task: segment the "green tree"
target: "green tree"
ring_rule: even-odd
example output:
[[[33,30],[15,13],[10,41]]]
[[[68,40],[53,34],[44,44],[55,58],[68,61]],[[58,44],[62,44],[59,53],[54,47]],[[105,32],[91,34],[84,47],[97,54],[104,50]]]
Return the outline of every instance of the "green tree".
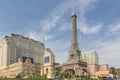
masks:
[[[111,74],[113,74],[115,77],[117,74],[117,72],[115,67],[110,67],[109,69]]]
[[[118,75],[116,76],[120,78],[120,68],[117,68],[116,70],[117,74]]]

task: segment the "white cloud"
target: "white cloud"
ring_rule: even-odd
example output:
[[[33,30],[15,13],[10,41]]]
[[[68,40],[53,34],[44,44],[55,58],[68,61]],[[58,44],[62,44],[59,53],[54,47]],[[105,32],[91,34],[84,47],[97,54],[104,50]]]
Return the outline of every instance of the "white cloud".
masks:
[[[43,26],[43,28],[42,28],[44,33],[45,32],[51,31],[51,29],[55,27],[59,19],[59,16],[55,16],[51,19],[48,19],[44,21],[42,21],[40,26]]]
[[[101,29],[103,25],[102,22],[97,23],[94,25],[88,24],[86,21],[85,17],[85,13],[88,12],[88,11],[93,9],[94,7],[95,6],[91,4],[93,4],[98,1],[96,0],[78,0],[78,4],[77,7],[79,7],[80,13],[77,14],[80,14],[80,19],[79,20],[81,21],[77,21],[81,23],[78,23],[78,28],[79,28],[82,33],[83,31],[83,34],[93,34],[98,33]]]
[[[85,34],[93,34],[98,33],[101,29],[103,25],[102,23],[99,23],[93,26],[90,26],[89,24],[82,22],[84,23],[80,23],[80,25],[78,27],[82,33],[83,32]]]
[[[97,44],[96,44],[98,48],[99,45],[99,48],[97,50],[99,55],[100,63],[103,63],[101,64],[105,63],[111,65],[109,66],[114,66],[119,67],[120,65],[120,64],[115,64],[118,63],[119,63],[120,59],[119,55],[120,57],[120,52],[119,54],[120,50],[119,46],[120,44],[120,38],[116,39],[115,39],[111,41],[106,41],[104,42],[102,41]]]
[[[36,40],[43,42],[43,38],[44,36],[44,41],[47,41],[53,38],[54,36],[55,35],[44,34],[41,32],[42,33],[38,33],[34,31],[30,31],[27,35],[29,37]]]
[[[108,32],[112,34],[115,34],[119,32],[120,30],[120,22],[117,23],[109,25],[109,31]]]
[[[70,1],[65,1],[59,5],[57,6],[59,7],[54,8],[46,19],[40,22],[40,26],[43,26],[43,30],[42,28],[43,32],[47,32],[52,31],[52,29],[56,27],[56,23],[57,24],[63,15],[67,12],[69,8],[71,8],[73,3],[76,3],[72,0]],[[73,6],[74,6],[74,5],[73,4]],[[56,28],[56,29],[57,29],[58,28]]]
[[[48,37],[46,38],[49,39],[50,39],[50,36],[54,36],[56,34],[51,34],[49,33],[53,32],[53,30],[56,26],[56,25],[60,19],[63,15],[64,14],[67,12],[70,7],[73,7],[71,6],[74,1],[73,0],[71,1],[65,1],[52,10],[51,9],[51,13],[48,15],[47,16],[44,20],[42,20],[38,23],[33,23],[35,24],[31,23],[30,24],[30,25],[33,29],[33,27],[39,29],[40,31],[40,32],[33,30],[29,28],[27,28],[28,35],[29,35],[35,39],[39,40],[38,39],[37,37],[39,33],[40,34],[41,34]],[[57,28],[56,29],[57,31]],[[48,35],[49,34],[49,37]]]
[[[80,13],[82,17],[86,12],[92,8],[94,7],[92,7],[93,5],[92,4],[98,0],[78,0],[79,4],[80,5],[78,5],[80,9]]]
[[[38,32],[37,33],[37,30],[35,34],[35,30],[30,30],[32,29],[28,30],[30,29],[27,30],[30,36],[36,39],[38,39],[37,36],[35,37],[36,34],[41,34],[41,33],[45,35],[48,34],[50,35],[50,32],[53,32],[53,30],[56,26],[57,24],[60,20],[63,15],[70,9],[74,7],[81,7],[80,8],[81,13],[85,13],[90,7],[92,3],[96,1],[97,0],[84,0],[86,1],[82,0],[79,0],[76,2],[73,0],[69,1],[65,1],[63,2],[59,5],[57,6],[59,7],[57,7],[50,11],[52,12],[47,16],[46,17],[45,19],[40,21],[40,23],[34,24],[32,24],[32,27],[36,27],[42,31]],[[60,26],[64,26],[66,27],[56,28],[56,30],[60,30],[58,29],[63,30],[70,28],[70,24],[68,23],[62,23],[64,24]],[[99,27],[95,27],[91,29],[91,31],[95,31],[96,29],[97,28],[98,30]],[[54,35],[56,34],[51,34]],[[76,5],[77,3],[77,6]]]
[[[33,39],[39,40],[39,37],[38,37],[36,32],[29,32],[28,38],[29,37]],[[41,41],[41,40],[40,39],[40,41]]]
[[[80,18],[79,20],[81,21],[77,21],[81,23],[79,24],[78,25],[79,29],[85,34],[91,34],[99,32],[102,26],[102,23],[97,23],[96,25],[92,26],[90,26],[90,25],[86,23],[86,21],[84,17],[84,14],[89,10],[93,9],[93,5],[91,5],[97,1],[98,0],[78,0],[75,4],[75,6],[73,2],[74,7],[78,8],[77,16],[78,15],[79,16],[80,15],[79,19]],[[64,23],[66,22],[62,23],[62,24],[59,29],[62,30],[72,29],[71,28],[71,23]]]
[[[79,6],[80,12],[80,21],[77,21],[81,23],[78,23],[78,30],[79,28],[82,33],[83,31],[83,34],[93,34],[98,33],[101,29],[103,25],[101,22],[97,23],[94,25],[88,24],[86,21],[85,17],[85,13],[88,12],[88,11],[93,9],[94,7],[95,6],[91,4],[93,4],[98,1],[96,0],[78,0],[78,2],[79,2],[77,6]]]

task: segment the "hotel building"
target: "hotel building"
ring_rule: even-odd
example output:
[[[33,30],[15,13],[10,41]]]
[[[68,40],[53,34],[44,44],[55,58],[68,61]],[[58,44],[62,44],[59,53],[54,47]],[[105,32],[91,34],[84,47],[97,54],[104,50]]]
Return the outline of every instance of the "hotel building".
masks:
[[[94,77],[105,77],[109,76],[110,73],[109,72],[108,65],[106,64],[99,65],[99,60],[97,52],[95,50],[91,50],[91,51],[82,52],[82,56],[83,60],[87,62],[88,66],[86,67],[88,67],[88,71],[91,76]]]
[[[88,51],[82,52],[82,58],[86,63],[87,61],[88,66],[90,64],[99,64],[98,61],[99,63],[98,59],[99,61],[98,56],[98,55],[96,51],[94,50],[90,50],[92,51]]]
[[[25,57],[29,57],[33,59],[34,63],[41,63],[42,61],[42,55],[44,47],[43,43],[39,42],[27,37],[21,36],[23,35],[16,34],[12,34],[9,36],[5,36],[3,40],[1,41],[0,46],[0,68],[3,68],[8,66],[12,64],[17,62],[19,58]]]

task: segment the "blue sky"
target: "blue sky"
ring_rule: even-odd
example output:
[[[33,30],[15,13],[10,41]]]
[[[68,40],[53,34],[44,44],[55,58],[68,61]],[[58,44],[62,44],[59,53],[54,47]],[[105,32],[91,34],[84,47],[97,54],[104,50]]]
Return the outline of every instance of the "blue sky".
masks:
[[[44,34],[45,39],[45,43],[46,47],[49,47],[54,53],[56,57],[56,62],[60,62],[60,63],[64,62],[67,58],[71,43],[71,14],[73,10],[75,10],[77,14],[77,22],[79,45],[80,49],[82,52],[92,50],[96,50],[99,56],[100,65],[101,64],[109,64],[109,66],[111,66],[120,67],[120,62],[119,64],[120,58],[120,9],[119,4],[120,6],[120,0],[11,0],[0,0],[0,40],[6,35],[10,35],[10,33],[14,33],[23,35],[34,39],[42,42],[42,38]]]

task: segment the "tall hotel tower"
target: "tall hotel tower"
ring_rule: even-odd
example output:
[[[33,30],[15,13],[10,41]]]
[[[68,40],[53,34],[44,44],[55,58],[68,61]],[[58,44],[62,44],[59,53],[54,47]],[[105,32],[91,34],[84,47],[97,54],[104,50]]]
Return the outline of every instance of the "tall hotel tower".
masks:
[[[25,57],[29,57],[33,59],[34,63],[42,63],[39,61],[43,61],[40,59],[42,59],[42,55],[44,47],[43,43],[39,42],[27,37],[21,36],[23,35],[16,34],[12,34],[9,36],[5,36],[3,40],[1,41],[0,46],[0,68],[4,67],[3,68],[18,61],[19,58]]]

